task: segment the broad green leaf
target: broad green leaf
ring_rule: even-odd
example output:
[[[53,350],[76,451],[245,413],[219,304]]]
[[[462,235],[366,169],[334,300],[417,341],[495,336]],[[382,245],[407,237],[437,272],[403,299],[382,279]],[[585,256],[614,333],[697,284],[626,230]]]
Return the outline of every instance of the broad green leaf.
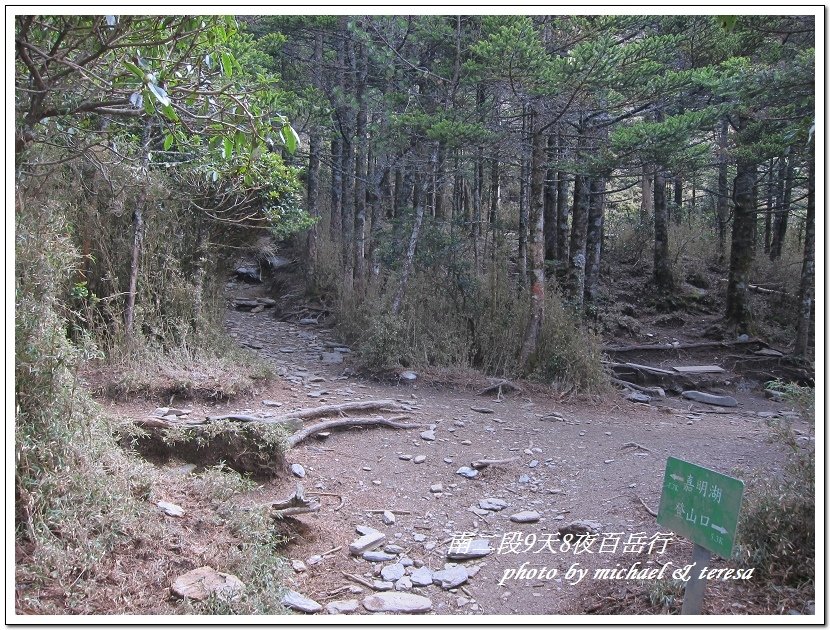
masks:
[[[222,67],[224,75],[231,77],[233,73],[233,58],[231,54],[227,52],[223,52],[220,57]]]
[[[147,86],[150,91],[155,97],[161,105],[165,106],[169,106],[171,102],[165,90],[159,86],[152,83],[148,83]]]
[[[289,123],[284,123],[281,132],[281,136],[287,151],[292,154],[295,152],[300,143],[299,137],[297,133]]]
[[[223,148],[222,157],[227,160],[231,158],[233,151],[233,143],[231,139],[226,136],[223,141]]]
[[[171,104],[164,106],[160,110],[165,117],[172,122],[178,122],[179,118]]]
[[[174,138],[173,135],[169,134],[165,137],[163,144],[164,151],[169,151],[172,146],[174,142]]]
[[[138,78],[143,81],[144,79],[144,72],[141,68],[129,61],[124,61],[125,66]]]

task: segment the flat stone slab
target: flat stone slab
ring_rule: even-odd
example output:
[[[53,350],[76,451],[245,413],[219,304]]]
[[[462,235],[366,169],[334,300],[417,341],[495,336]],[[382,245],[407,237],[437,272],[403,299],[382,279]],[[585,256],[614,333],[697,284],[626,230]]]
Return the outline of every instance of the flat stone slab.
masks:
[[[386,536],[382,532],[372,531],[360,537],[349,545],[349,550],[351,554],[357,556],[361,555],[365,552],[374,549],[386,541]]]
[[[391,560],[395,559],[395,555],[390,553],[386,553],[382,551],[367,551],[362,554],[362,558],[367,561],[372,562],[387,562]]]
[[[673,366],[674,370],[680,373],[692,374],[721,373],[725,372],[724,368],[714,365],[699,365],[697,366]]]
[[[463,466],[456,471],[456,473],[466,478],[471,479],[478,477],[478,470],[472,468],[467,466]]]
[[[643,403],[650,403],[651,397],[643,393],[639,392],[630,392],[626,397],[626,399],[632,402]]]
[[[454,588],[462,584],[468,580],[469,576],[465,567],[461,566],[456,566],[432,573],[433,583],[439,585],[444,589]]]
[[[220,572],[209,566],[204,566],[188,572],[176,578],[171,586],[171,592],[176,596],[197,601],[203,601],[213,595],[224,601],[233,601],[241,597],[245,587],[241,580],[234,575]]]
[[[169,516],[174,517],[182,517],[185,513],[183,509],[179,506],[175,504],[169,502],[163,501],[158,501],[156,505],[160,508],[163,513]]]
[[[510,521],[517,523],[532,523],[536,522],[540,520],[541,516],[539,512],[528,510],[511,515],[509,518]]]
[[[384,581],[395,582],[400,579],[405,575],[405,568],[402,564],[396,563],[397,564],[388,565],[382,568],[381,573],[381,577]]]
[[[426,567],[421,567],[417,569],[409,576],[414,586],[430,586],[433,582],[432,571]]]
[[[681,395],[684,398],[706,404],[724,407],[737,407],[738,404],[736,399],[730,396],[717,395],[693,390],[683,391]]]
[[[452,550],[448,552],[447,557],[450,560],[464,560],[484,557],[492,553],[493,549],[490,545],[488,539],[474,539],[467,545],[460,545],[461,548]]]
[[[342,600],[330,602],[325,607],[327,613],[331,615],[352,613],[358,610],[359,602],[355,599],[351,599],[347,600]]]
[[[495,511],[500,511],[506,508],[508,504],[504,500],[496,498],[486,498],[479,501],[479,507],[484,510]]]
[[[302,612],[313,614],[322,611],[322,605],[315,601],[293,590],[288,590],[282,598],[282,603],[285,607]]]
[[[386,592],[382,593],[376,593],[368,596],[362,600],[362,604],[367,611],[372,612],[403,613],[425,613],[432,610],[432,602],[429,598],[410,593],[398,592]]]

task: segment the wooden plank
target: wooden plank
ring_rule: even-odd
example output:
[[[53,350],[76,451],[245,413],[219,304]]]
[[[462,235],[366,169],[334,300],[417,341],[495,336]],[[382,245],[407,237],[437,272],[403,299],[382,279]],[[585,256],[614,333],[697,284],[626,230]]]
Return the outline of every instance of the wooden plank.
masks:
[[[660,368],[633,363],[628,362],[624,364],[628,367],[637,369],[641,369],[652,373],[666,375],[671,375],[675,374],[671,371]]]
[[[722,373],[726,371],[722,367],[713,365],[699,365],[697,366],[673,366],[673,369],[680,373],[691,374]]]

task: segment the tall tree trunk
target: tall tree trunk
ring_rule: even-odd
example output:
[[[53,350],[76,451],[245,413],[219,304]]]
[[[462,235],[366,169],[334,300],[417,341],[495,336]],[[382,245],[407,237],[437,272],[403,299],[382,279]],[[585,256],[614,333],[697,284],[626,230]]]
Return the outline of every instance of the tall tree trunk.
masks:
[[[563,171],[557,171],[557,193],[558,223],[556,227],[557,235],[557,244],[556,248],[557,256],[557,260],[561,262],[567,262],[569,258],[569,251],[568,247],[569,235],[569,207],[568,203],[569,181],[567,174]],[[560,152],[560,158],[564,157]]]
[[[322,130],[315,120],[311,126],[309,140],[309,162],[307,182],[307,212],[313,218],[318,219],[320,215],[319,201],[320,175],[320,168],[322,148]],[[317,244],[319,229],[317,223],[309,229],[307,236],[307,261],[306,274],[307,282],[311,282],[315,275],[317,258]],[[323,31],[318,31],[315,36],[315,41],[313,57],[314,65],[312,72],[312,84],[315,89],[321,89],[322,56],[323,50]]]
[[[725,260],[726,231],[729,219],[728,161],[728,121],[725,117],[720,123],[718,133],[718,178],[716,208],[719,262],[722,264]]]
[[[568,279],[568,292],[570,301],[578,313],[582,314],[585,285],[586,245],[589,212],[588,203],[588,195],[590,188],[590,178],[578,172],[574,179],[574,184],[569,254]]]
[[[779,189],[784,191],[777,200],[772,228],[772,240],[769,252],[772,261],[781,257],[788,224],[788,220],[792,194],[794,175],[792,156],[785,156],[780,159],[780,180]]]
[[[439,142],[438,146],[435,179],[435,209],[434,213],[437,221],[441,222],[446,219],[446,209],[448,202],[448,178],[446,174],[447,148],[445,142]]]
[[[597,176],[591,179],[590,185],[589,208],[588,227],[586,247],[585,300],[589,305],[596,303],[600,270],[603,237],[605,198],[606,181],[604,176]]]
[[[675,176],[674,181],[674,190],[673,209],[675,214],[674,221],[676,225],[682,225],[682,208],[683,186],[683,181],[681,176]]]
[[[342,168],[343,144],[340,131],[336,130],[332,133],[331,148],[331,202],[329,232],[331,238],[338,241],[341,237],[342,233],[342,191],[343,181]]]
[[[135,202],[132,219],[133,231],[133,241],[131,251],[129,275],[129,284],[126,299],[124,318],[125,324],[125,332],[128,337],[132,336],[134,331],[135,311],[139,270],[143,247],[145,226],[144,215],[144,209],[147,199],[147,190],[149,186],[147,181],[150,157],[150,146],[152,134],[152,118],[147,118],[142,132],[141,167],[141,186]]]
[[[522,125],[521,148],[520,152],[521,160],[519,191],[518,260],[518,283],[520,287],[525,287],[527,279],[528,259],[527,247],[528,239],[529,204],[528,195],[529,197],[528,182],[530,166],[527,153],[529,144],[528,129],[528,120],[529,106],[523,106]]]
[[[387,218],[391,219],[400,215],[401,210],[405,207],[407,197],[405,187],[405,181],[403,169],[403,166],[398,166],[395,170],[393,202],[390,206],[391,212],[387,212]]]
[[[767,174],[766,201],[766,206],[764,214],[764,245],[763,250],[765,254],[769,254],[771,245],[772,217],[774,206],[774,198],[775,170],[775,161],[772,157],[769,162]]]
[[[366,275],[365,241],[366,233],[367,161],[368,150],[367,125],[366,85],[368,68],[367,47],[363,44],[358,44],[358,48],[355,52],[354,57],[355,80],[356,84],[355,90],[358,109],[356,119],[356,153],[355,176],[355,220],[354,229],[355,237],[354,260],[354,277],[356,285],[360,291],[365,287]]]
[[[642,168],[641,183],[641,194],[640,217],[641,223],[645,223],[653,212],[654,204],[653,190],[654,184],[654,173],[653,175],[654,166],[650,165],[644,164]]]
[[[500,165],[499,156],[497,152],[491,161],[490,178],[490,207],[488,220],[491,226],[495,226],[499,220],[501,198]]]
[[[423,194],[421,194],[421,173],[416,169],[413,196],[413,201],[415,214],[412,231],[410,237],[401,277],[400,282],[392,303],[391,309],[393,314],[397,316],[401,310],[408,283],[414,264],[414,259],[424,214]]]
[[[551,133],[548,137],[547,156],[546,154],[547,163],[544,190],[544,202],[545,258],[554,261],[557,257],[557,237],[558,217],[556,172],[553,167],[557,151],[555,135]]]
[[[545,274],[544,270],[545,254],[544,205],[544,182],[546,170],[545,137],[541,130],[541,121],[538,113],[532,113],[533,122],[531,167],[530,208],[531,244],[530,248],[531,274],[530,294],[531,316],[526,330],[520,355],[519,365],[522,370],[526,367],[529,358],[536,349],[538,338],[545,312]]]
[[[799,314],[796,329],[794,352],[797,356],[806,357],[808,356],[813,301],[815,266],[815,166],[811,148],[811,154],[808,161],[807,209],[805,222],[804,249],[799,295]]]
[[[729,325],[739,334],[748,333],[751,317],[749,301],[749,274],[754,255],[754,239],[757,211],[757,201],[755,197],[757,165],[745,157],[738,157],[737,168],[733,191],[734,213],[732,232],[730,265],[727,290],[726,319]],[[746,118],[740,117],[738,131],[739,136],[747,124]]]
[[[654,278],[657,290],[663,293],[672,293],[674,286],[669,252],[668,233],[669,218],[665,194],[666,188],[664,174],[658,168],[654,176]]]

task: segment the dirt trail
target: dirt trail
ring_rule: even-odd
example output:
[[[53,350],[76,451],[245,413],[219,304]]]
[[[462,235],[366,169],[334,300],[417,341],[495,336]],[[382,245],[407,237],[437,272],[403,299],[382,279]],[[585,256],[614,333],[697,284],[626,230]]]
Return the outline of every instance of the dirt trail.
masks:
[[[738,469],[776,474],[783,464],[783,448],[766,440],[770,431],[757,411],[782,412],[790,407],[745,394],[736,394],[740,406],[729,413],[706,413],[705,406],[671,398],[661,406],[630,403],[614,392],[598,404],[582,402],[560,403],[552,391],[526,391],[497,398],[477,396],[473,388],[423,382],[386,384],[353,377],[350,355],[323,326],[278,322],[269,311],[254,314],[232,310],[228,312],[227,329],[240,342],[273,363],[282,378],[254,399],[218,407],[224,410],[266,411],[261,401],[269,399],[284,403],[281,411],[369,399],[396,398],[416,407],[412,420],[436,425],[434,441],[423,440],[418,430],[357,429],[335,432],[325,439],[310,439],[288,453],[286,461],[304,466],[306,494],[321,493],[321,511],[297,517],[303,523],[286,552],[291,559],[304,561],[307,569],[294,575],[294,589],[324,604],[331,601],[364,597],[370,591],[343,576],[343,572],[377,580],[370,573],[396,561],[374,564],[348,555],[348,544],[357,537],[355,526],[369,526],[386,534],[387,542],[403,547],[407,557],[436,571],[444,568],[450,540],[464,532],[489,540],[494,552],[482,559],[462,562],[468,568],[481,567],[461,588],[415,587],[411,591],[431,598],[435,614],[579,614],[593,606],[599,584],[590,578],[594,569],[641,564],[654,568],[669,560],[681,563],[691,554],[691,545],[679,539],[670,543],[664,555],[622,552],[622,544],[639,531],[649,536],[661,530],[643,504],[657,510],[666,458],[673,455],[728,474]],[[587,519],[599,522],[603,533],[622,533],[622,543],[615,553],[572,553],[551,542],[562,524]],[[292,492],[297,480],[288,475],[263,485],[253,502],[283,498]],[[518,461],[485,469],[474,479],[466,479],[455,471],[479,458],[505,459],[513,457]],[[543,579],[503,579],[525,563],[525,569],[546,567]],[[508,506],[500,512],[471,512],[485,498],[501,498]],[[509,516],[528,509],[542,515],[538,523],[512,523]],[[563,575],[577,561],[590,575],[575,585]],[[381,510],[395,512],[395,524],[383,524]],[[493,413],[476,412],[473,407],[489,408]],[[810,432],[796,420],[794,427]],[[746,611],[726,608],[723,613]],[[316,565],[313,556],[324,556]]]

